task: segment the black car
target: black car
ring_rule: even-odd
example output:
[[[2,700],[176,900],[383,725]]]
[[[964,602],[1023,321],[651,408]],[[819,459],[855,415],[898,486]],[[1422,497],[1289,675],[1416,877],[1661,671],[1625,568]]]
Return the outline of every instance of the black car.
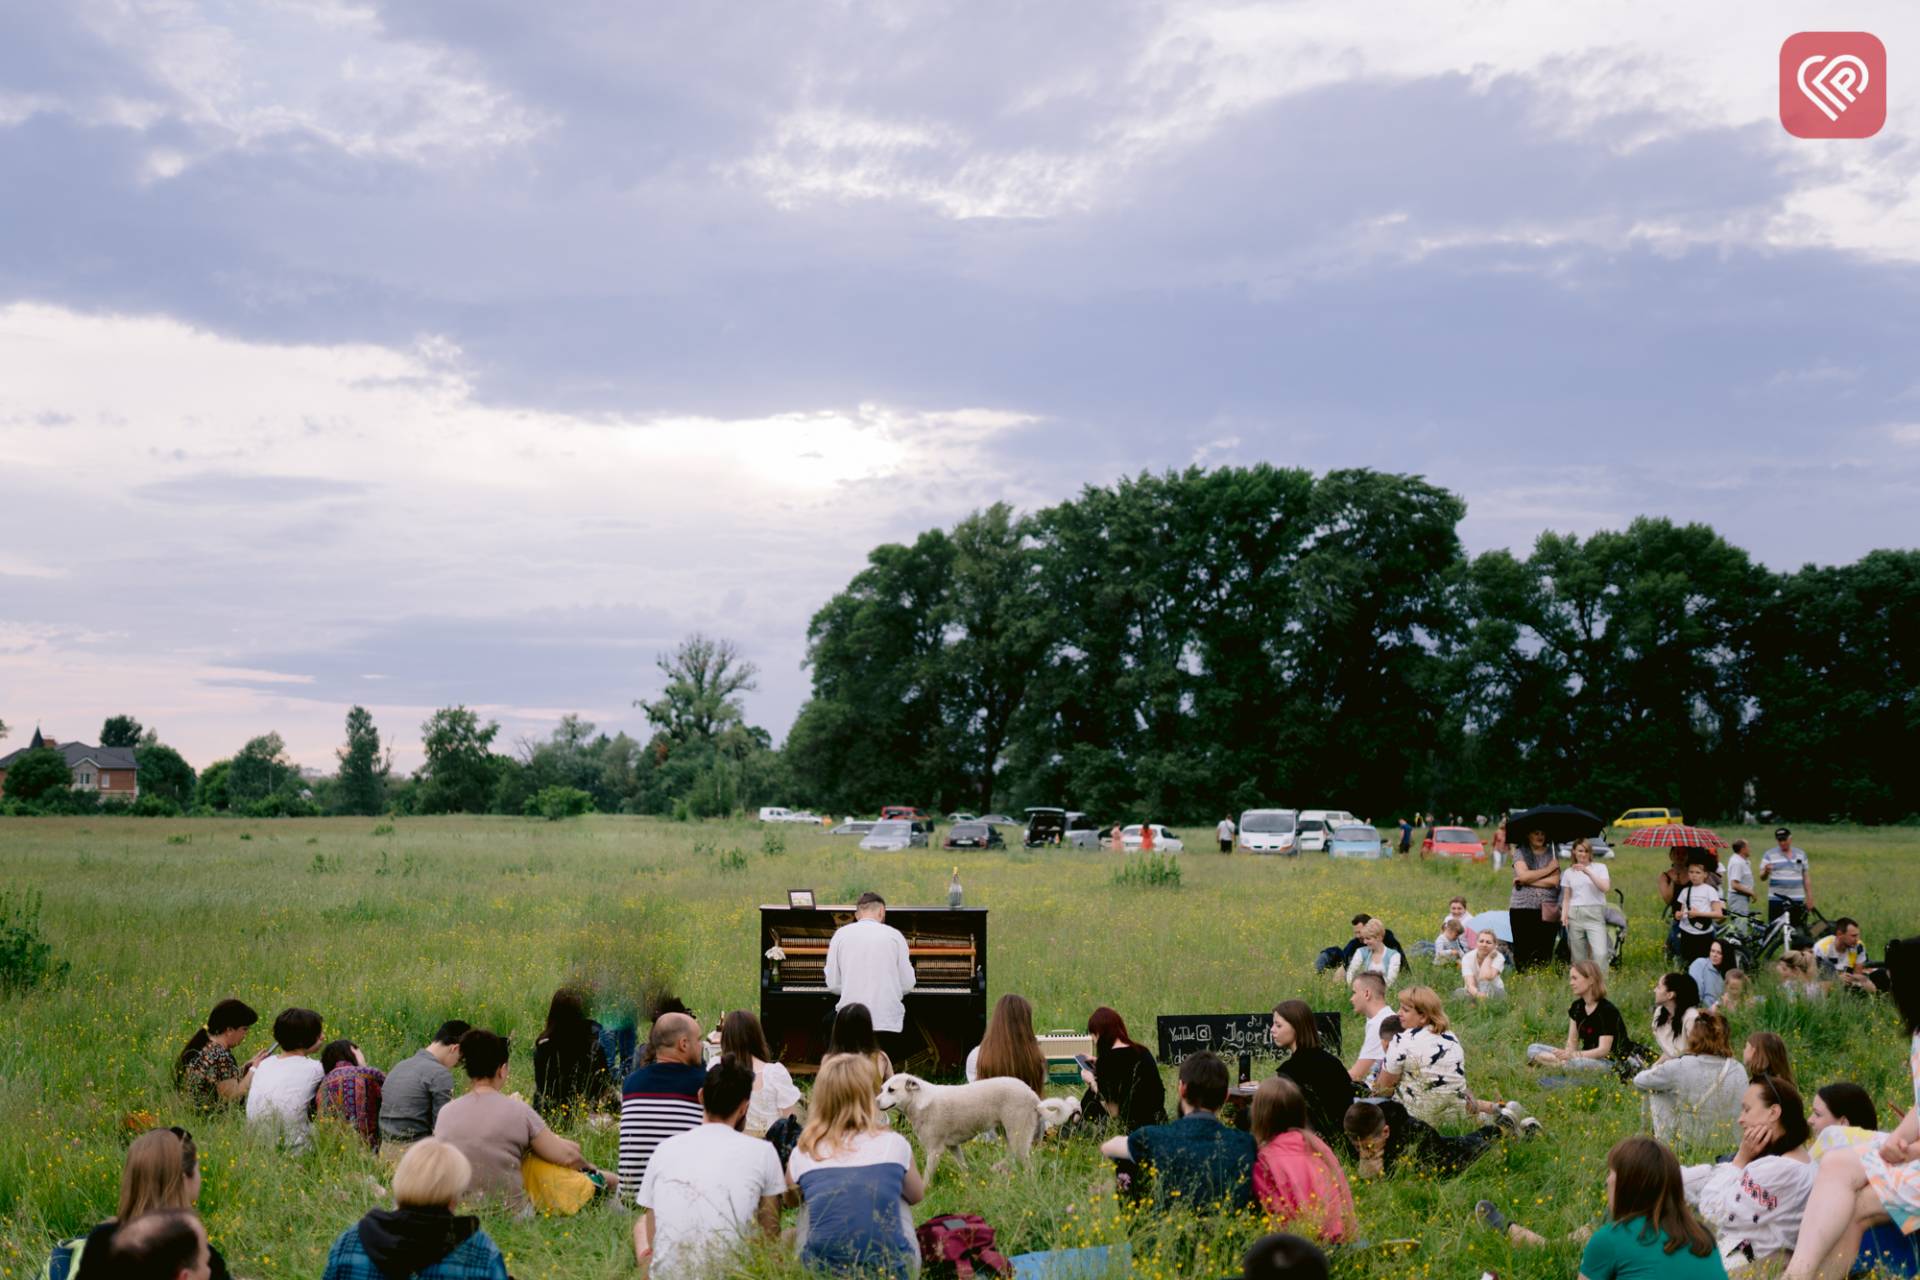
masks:
[[[1005,849],[1005,841],[994,826],[979,822],[969,822],[953,825],[942,847],[949,849]]]

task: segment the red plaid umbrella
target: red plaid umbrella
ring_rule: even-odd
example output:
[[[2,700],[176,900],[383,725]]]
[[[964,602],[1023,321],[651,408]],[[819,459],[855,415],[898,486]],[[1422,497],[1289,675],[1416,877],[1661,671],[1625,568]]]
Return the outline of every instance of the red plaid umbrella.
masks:
[[[1629,846],[1670,848],[1679,847],[1693,847],[1711,849],[1726,847],[1727,842],[1709,829],[1670,824],[1633,829],[1624,842]]]

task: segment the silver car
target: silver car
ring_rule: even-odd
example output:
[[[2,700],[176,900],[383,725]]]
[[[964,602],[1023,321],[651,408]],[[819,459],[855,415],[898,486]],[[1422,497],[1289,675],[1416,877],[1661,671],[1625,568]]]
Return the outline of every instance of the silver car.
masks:
[[[908,820],[890,819],[874,823],[871,831],[860,841],[859,848],[868,851],[900,851],[915,847],[927,847],[927,836],[925,832],[916,828],[916,824]]]

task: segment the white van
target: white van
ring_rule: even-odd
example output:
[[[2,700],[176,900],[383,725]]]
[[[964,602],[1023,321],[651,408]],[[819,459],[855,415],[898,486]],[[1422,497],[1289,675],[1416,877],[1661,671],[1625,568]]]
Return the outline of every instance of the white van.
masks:
[[[1300,852],[1326,852],[1332,829],[1343,822],[1350,824],[1352,820],[1344,811],[1330,810],[1303,810],[1297,814],[1297,847]]]
[[[759,821],[766,823],[800,823],[819,824],[819,816],[806,811],[794,811],[778,806],[767,806],[759,809]]]
[[[1297,816],[1295,811],[1287,809],[1250,809],[1240,814],[1238,838],[1239,847],[1246,852],[1292,855],[1297,854],[1296,843]]]

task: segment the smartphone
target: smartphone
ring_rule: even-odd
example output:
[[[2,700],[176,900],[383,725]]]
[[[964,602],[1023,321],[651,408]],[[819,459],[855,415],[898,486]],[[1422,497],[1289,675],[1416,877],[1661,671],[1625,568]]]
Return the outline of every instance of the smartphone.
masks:
[[[1083,1071],[1093,1071],[1093,1062],[1085,1054],[1075,1054],[1074,1059]]]

